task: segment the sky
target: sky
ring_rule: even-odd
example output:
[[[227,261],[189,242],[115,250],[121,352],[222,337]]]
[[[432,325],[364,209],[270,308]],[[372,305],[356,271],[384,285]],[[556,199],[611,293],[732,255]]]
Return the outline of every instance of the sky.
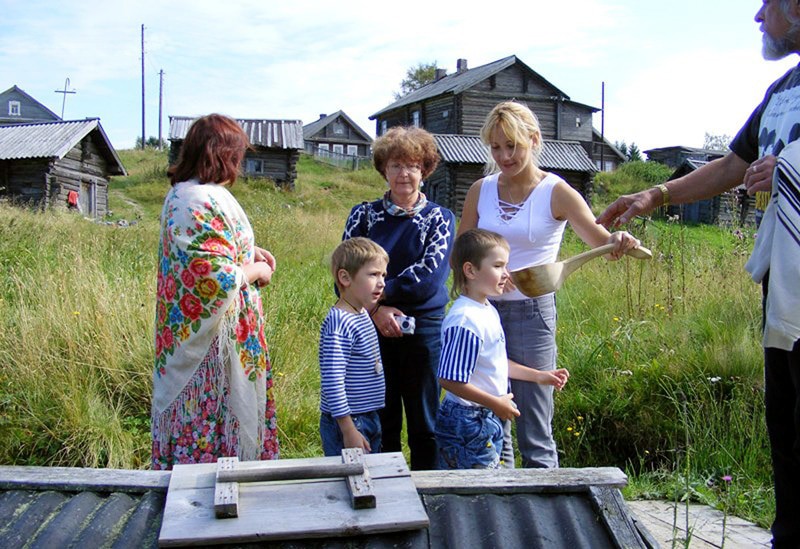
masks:
[[[586,0],[486,3],[443,0],[409,0],[390,2],[298,0],[277,2],[273,0],[135,0],[0,0],[0,91],[17,86],[66,119],[98,118],[115,149],[133,148],[142,127],[142,24],[144,28],[145,133],[149,137],[159,134],[159,93],[161,89],[162,137],[168,137],[168,116],[196,116],[217,111],[237,118],[298,119],[307,124],[341,109],[369,134],[375,136],[375,122],[368,117],[392,103],[408,68],[430,62],[455,73],[457,59],[466,59],[471,69],[513,54],[575,101],[606,110],[601,124],[608,141],[634,143],[642,150],[677,145],[701,147],[706,134],[734,136],[761,99],[769,84],[798,62],[795,56],[779,61],[764,61],[761,56],[761,33],[753,18],[762,0]],[[601,130],[600,112],[593,118],[596,129]],[[68,78],[70,95],[55,92],[64,89]]]

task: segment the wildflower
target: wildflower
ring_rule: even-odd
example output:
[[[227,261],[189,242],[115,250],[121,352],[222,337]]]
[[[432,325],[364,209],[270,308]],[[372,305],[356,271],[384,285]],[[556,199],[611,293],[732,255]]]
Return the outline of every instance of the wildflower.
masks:
[[[73,315],[75,316],[79,316],[80,315],[80,311],[73,311]]]
[[[615,316],[614,318],[613,316],[613,321],[615,322],[619,322],[620,320],[620,318]]]
[[[574,436],[580,436],[580,432],[579,431],[575,431]]]
[[[584,419],[584,417],[582,416],[577,416],[577,420],[579,421],[583,421]]]
[[[713,377],[706,378],[713,384],[719,382],[721,379],[721,377],[717,376],[715,376]]]
[[[732,477],[730,475],[726,475],[722,477],[722,480],[726,482],[726,483],[730,483],[732,481]]]
[[[570,432],[574,429],[572,428],[574,427],[570,426],[568,428],[567,426],[567,431]]]
[[[621,375],[632,376],[633,374],[634,373],[630,370],[620,370],[619,373]]]

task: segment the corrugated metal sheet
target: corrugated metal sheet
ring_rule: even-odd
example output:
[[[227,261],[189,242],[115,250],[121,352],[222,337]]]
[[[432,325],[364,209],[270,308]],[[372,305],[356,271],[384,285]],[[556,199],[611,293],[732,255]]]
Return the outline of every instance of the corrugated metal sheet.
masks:
[[[268,148],[291,149],[304,149],[302,121],[296,120],[271,120],[249,119],[236,119],[250,140],[251,144]],[[196,117],[170,116],[169,140],[183,140]]]
[[[302,539],[262,544],[258,547],[380,548],[387,547],[426,548],[569,548],[653,547],[652,537],[631,518],[619,491],[611,486],[580,486],[595,479],[600,485],[625,479],[622,472],[612,468],[601,469],[534,471],[474,471],[451,483],[446,478],[459,472],[423,472],[420,477],[412,473],[430,521],[429,529],[414,531],[320,539]],[[0,547],[156,547],[170,474],[166,472],[32,467],[0,467]],[[578,483],[563,485],[562,480],[573,475]],[[268,503],[265,503],[264,521],[269,521]]]
[[[551,170],[559,170],[595,173],[597,169],[580,143],[571,141],[544,140],[543,147],[539,160],[539,165],[542,169]],[[442,160],[449,163],[484,164],[487,159],[489,152],[478,136],[451,134],[438,134],[434,135]]]
[[[54,158],[61,159],[87,135],[92,131],[96,131],[100,138],[98,142],[101,150],[105,152],[110,175],[126,175],[125,170],[117,154],[101,126],[98,118],[73,121],[61,121],[0,126],[0,160],[13,160],[37,158]]]

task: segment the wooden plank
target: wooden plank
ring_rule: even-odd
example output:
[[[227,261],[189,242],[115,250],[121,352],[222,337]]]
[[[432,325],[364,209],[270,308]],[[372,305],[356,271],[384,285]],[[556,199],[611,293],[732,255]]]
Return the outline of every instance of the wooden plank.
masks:
[[[69,467],[0,466],[0,489],[12,490],[17,489],[45,489],[57,491],[111,491],[141,493],[149,490],[166,491],[172,474],[168,471],[156,471],[101,469]]]
[[[362,466],[362,472],[358,474],[348,475],[345,480],[351,500],[351,505],[353,509],[371,509],[376,507],[376,498],[373,485],[370,476],[369,470],[364,465],[365,457],[361,448],[346,448],[342,450],[342,459],[345,465],[357,464]]]
[[[420,494],[433,493],[479,494],[484,493],[504,494],[509,493],[552,493],[585,492],[589,486],[602,486],[616,488],[624,487],[627,483],[627,477],[621,470],[615,467],[596,468],[520,469],[476,470],[431,471],[415,471],[410,474]]]
[[[290,460],[278,461],[279,465],[272,467],[262,467],[245,470],[240,470],[233,468],[217,471],[217,482],[256,482],[337,478],[342,479],[351,475],[362,475],[365,469],[364,464],[359,462],[312,464],[300,466],[286,462]],[[256,462],[263,465],[268,462]]]
[[[380,505],[374,509],[353,510],[344,480],[290,481],[239,484],[239,517],[223,520],[216,520],[213,507],[216,464],[178,465],[173,470],[158,543],[164,546],[280,540],[347,536],[427,528],[428,520],[401,453],[365,455],[366,466],[373,474],[372,480]],[[342,458],[305,458],[291,462],[325,463]],[[240,468],[247,468],[253,463],[262,465],[269,462],[240,462]]]
[[[214,498],[214,506],[216,518],[234,518],[238,516],[239,490],[239,486],[238,481],[224,481],[220,479],[220,474],[227,471],[235,471],[239,462],[238,457],[225,457],[218,458]]]
[[[644,538],[634,522],[621,494],[617,488],[595,487],[589,487],[589,494],[596,511],[606,526],[610,535],[615,542],[617,547],[632,548],[639,547],[649,549],[653,547]]]

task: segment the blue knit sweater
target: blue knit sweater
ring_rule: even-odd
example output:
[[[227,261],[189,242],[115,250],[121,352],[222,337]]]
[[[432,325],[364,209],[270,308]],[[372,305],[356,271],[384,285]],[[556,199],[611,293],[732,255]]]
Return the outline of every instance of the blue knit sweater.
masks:
[[[455,232],[455,215],[449,210],[430,201],[421,212],[412,217],[393,216],[385,211],[381,199],[370,203],[365,202],[354,207],[346,222],[343,240],[358,236],[367,237],[381,245],[387,251],[389,258],[383,304],[399,308],[408,316],[420,317],[442,315],[449,300],[446,282],[449,275],[449,259]]]

